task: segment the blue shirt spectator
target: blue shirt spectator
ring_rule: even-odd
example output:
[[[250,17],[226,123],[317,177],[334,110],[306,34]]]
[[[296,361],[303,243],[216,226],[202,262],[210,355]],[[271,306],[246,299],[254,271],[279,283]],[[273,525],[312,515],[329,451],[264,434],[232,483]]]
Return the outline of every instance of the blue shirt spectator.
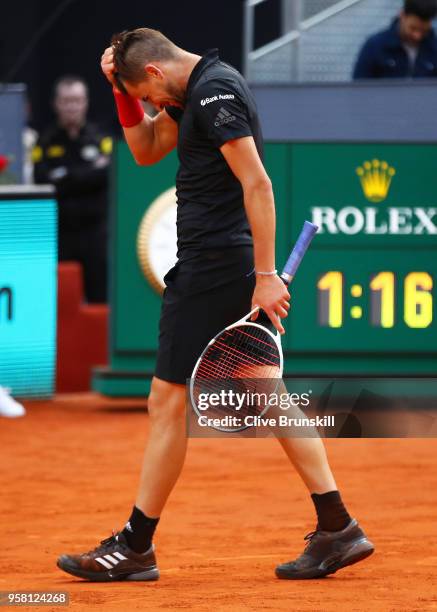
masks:
[[[404,8],[388,29],[373,35],[366,41],[358,56],[353,73],[353,79],[384,78],[426,78],[437,77],[437,38],[432,27],[432,19],[437,15],[437,0],[405,0]]]

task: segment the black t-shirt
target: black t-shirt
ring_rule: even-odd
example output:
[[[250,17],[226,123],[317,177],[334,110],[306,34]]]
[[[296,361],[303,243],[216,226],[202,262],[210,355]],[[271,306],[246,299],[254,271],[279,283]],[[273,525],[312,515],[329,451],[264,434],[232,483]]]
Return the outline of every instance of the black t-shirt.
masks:
[[[212,50],[202,57],[191,74],[188,83],[184,110],[167,106],[166,111],[179,125],[178,145],[177,149],[180,164],[176,181],[178,204],[177,224],[178,236],[178,257],[183,258],[193,250],[224,248],[253,244],[250,229],[245,211],[241,184],[232,172],[219,148],[229,140],[249,136],[253,136],[258,152],[262,158],[262,136],[255,101],[243,77],[232,67],[219,59],[217,50]]]

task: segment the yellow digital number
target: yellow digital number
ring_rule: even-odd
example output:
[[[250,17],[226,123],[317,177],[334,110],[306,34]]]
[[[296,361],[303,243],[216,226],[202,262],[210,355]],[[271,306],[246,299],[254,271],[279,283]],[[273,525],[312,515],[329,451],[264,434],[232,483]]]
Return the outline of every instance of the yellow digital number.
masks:
[[[430,275],[425,272],[411,272],[406,276],[404,284],[404,319],[406,324],[411,328],[426,328],[432,323],[433,313],[433,298],[431,292],[433,285],[433,281]]]
[[[325,291],[329,291],[328,306],[328,323],[329,327],[338,328],[342,326],[343,320],[343,276],[341,272],[335,271],[331,271],[322,276],[319,280],[317,286],[319,290]]]
[[[380,324],[382,328],[390,328],[394,326],[394,273],[385,271],[378,274],[371,280],[370,287],[373,291],[381,291],[381,301]]]

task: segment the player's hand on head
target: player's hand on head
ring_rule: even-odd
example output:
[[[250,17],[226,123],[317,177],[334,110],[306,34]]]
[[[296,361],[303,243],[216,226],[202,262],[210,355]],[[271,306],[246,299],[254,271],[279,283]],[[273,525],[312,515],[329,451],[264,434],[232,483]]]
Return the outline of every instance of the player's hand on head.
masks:
[[[281,334],[286,333],[281,323],[281,319],[285,318],[288,314],[290,297],[290,294],[283,282],[277,275],[273,276],[258,276],[252,300],[252,308],[258,307],[264,311],[270,319],[275,327]],[[258,313],[254,313],[252,320],[256,320]]]
[[[113,46],[106,48],[101,58],[101,68],[103,73],[111,84],[115,87],[114,72],[115,67],[114,64],[114,55]]]

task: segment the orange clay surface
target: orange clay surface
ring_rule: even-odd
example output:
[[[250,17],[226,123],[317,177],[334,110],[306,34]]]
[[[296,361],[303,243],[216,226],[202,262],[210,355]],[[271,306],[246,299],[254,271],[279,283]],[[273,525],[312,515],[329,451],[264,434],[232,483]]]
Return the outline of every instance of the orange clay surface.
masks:
[[[63,395],[50,402],[27,402],[28,416],[18,420],[0,419],[2,512],[1,517],[0,591],[33,590],[69,591],[71,602],[69,608],[46,606],[40,610],[98,610],[113,611],[186,609],[211,612],[248,610],[375,611],[437,610],[437,440],[328,440],[327,447],[340,489],[352,514],[358,518],[377,548],[376,553],[366,560],[323,580],[297,582],[276,580],[274,566],[302,552],[304,535],[315,527],[311,500],[274,439],[191,440],[185,468],[160,523],[156,540],[161,579],[155,583],[88,583],[65,574],[56,568],[57,555],[67,552],[85,552],[124,524],[133,504],[148,424],[144,401],[106,399],[92,394]]]

